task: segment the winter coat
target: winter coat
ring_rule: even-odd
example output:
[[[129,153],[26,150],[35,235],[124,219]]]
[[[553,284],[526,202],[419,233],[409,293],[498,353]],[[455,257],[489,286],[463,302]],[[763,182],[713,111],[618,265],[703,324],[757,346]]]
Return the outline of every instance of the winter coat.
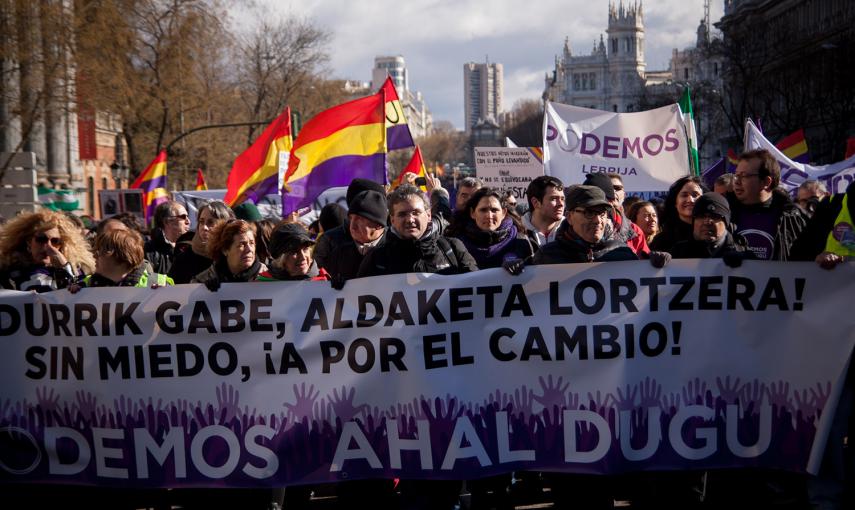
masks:
[[[267,270],[267,266],[256,259],[251,267],[237,274],[232,274],[228,267],[227,259],[223,258],[212,264],[209,268],[195,276],[190,283],[205,283],[213,279],[217,279],[222,283],[255,281],[260,273]]]
[[[530,241],[524,232],[519,232],[516,226],[511,219],[506,217],[498,229],[494,231],[482,231],[471,218],[464,224],[461,230],[455,237],[463,243],[466,249],[472,256],[480,269],[500,267],[505,260],[520,259],[528,259],[533,255],[534,249]]]
[[[773,241],[773,251],[771,260],[782,261],[792,260],[791,251],[796,240],[807,225],[808,217],[791,199],[784,190],[776,189],[772,194],[770,207],[775,210],[780,211]],[[731,209],[731,223],[736,225],[738,230],[740,212],[745,211],[747,206],[741,204],[733,193],[726,193],[726,197]]]
[[[164,274],[168,274],[175,257],[174,248],[170,243],[166,241],[163,231],[159,228],[152,231],[151,238],[145,243],[144,247],[145,259],[149,261],[154,272]]]
[[[554,241],[548,243],[540,249],[534,257],[533,265],[592,262],[604,262],[628,260],[638,260],[636,254],[623,242],[616,239],[608,239],[604,237],[600,242],[591,244],[577,237],[568,223],[564,222],[559,228]]]
[[[376,248],[367,254],[360,267],[358,277],[364,277],[391,274],[416,273],[459,274],[478,270],[478,266],[461,241],[454,238],[447,238],[438,234],[438,228],[432,223],[426,232],[417,240],[400,238],[394,230],[387,231],[385,244]]]

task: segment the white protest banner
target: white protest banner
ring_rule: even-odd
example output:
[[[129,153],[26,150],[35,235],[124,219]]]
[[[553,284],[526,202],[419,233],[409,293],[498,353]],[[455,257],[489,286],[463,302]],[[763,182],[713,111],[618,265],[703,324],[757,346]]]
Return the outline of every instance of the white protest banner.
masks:
[[[855,178],[855,156],[833,164],[816,166],[793,161],[780,151],[773,143],[768,140],[749,118],[745,123],[744,144],[745,150],[764,149],[769,151],[778,162],[781,168],[781,185],[791,193],[795,193],[799,185],[809,179],[816,179],[824,184],[829,192],[833,194],[840,193],[845,193],[847,187]]]
[[[544,174],[542,158],[542,152],[540,148],[495,147],[474,147],[475,158],[476,176],[487,186],[513,192],[515,198],[525,200],[528,184],[536,178]]]
[[[583,183],[587,174],[600,172],[619,174],[622,178],[628,192],[645,192],[666,191],[674,181],[689,174],[689,168],[686,135],[680,110],[677,104],[643,112],[615,113],[550,102],[546,103],[544,122],[544,165],[546,174],[557,177],[566,185]]]
[[[273,486],[378,477],[469,479],[522,469],[612,474],[625,471],[758,467],[803,471],[817,469],[855,339],[851,297],[855,292],[855,263],[824,272],[811,263],[747,262],[735,270],[715,261],[686,260],[657,271],[644,261],[531,267],[515,278],[497,268],[453,277],[411,274],[351,280],[341,292],[322,282],[223,284],[217,293],[195,284],[156,289],[100,288],[44,293],[0,292],[0,482],[52,482],[131,486]]]

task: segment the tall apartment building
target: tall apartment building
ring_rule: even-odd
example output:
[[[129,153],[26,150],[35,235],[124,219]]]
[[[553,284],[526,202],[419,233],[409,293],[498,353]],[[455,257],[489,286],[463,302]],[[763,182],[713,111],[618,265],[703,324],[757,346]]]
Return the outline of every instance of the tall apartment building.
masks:
[[[372,73],[372,89],[376,91],[382,86],[385,81],[387,76],[391,77],[400,96],[404,97],[406,92],[409,88],[406,64],[403,56],[398,55],[396,56],[379,56],[375,57],[374,66]]]
[[[480,120],[491,119],[494,123],[499,119],[499,115],[502,111],[503,87],[503,65],[498,63],[477,63],[472,62],[464,64],[464,92],[465,126],[466,134],[470,133],[472,127]]]
[[[432,130],[432,115],[421,93],[409,90],[408,72],[403,56],[376,56],[372,72],[371,91],[375,92],[380,89],[388,76],[392,78],[399,96],[411,133],[414,138],[419,138],[429,135]]]

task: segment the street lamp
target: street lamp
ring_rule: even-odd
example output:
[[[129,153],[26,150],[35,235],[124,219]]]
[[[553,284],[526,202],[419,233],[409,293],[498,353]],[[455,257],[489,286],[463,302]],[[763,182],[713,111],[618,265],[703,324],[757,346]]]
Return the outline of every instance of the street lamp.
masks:
[[[129,167],[125,165],[123,151],[122,134],[117,132],[115,139],[115,161],[110,165],[112,176],[115,182],[115,189],[122,189],[122,181],[128,179]]]

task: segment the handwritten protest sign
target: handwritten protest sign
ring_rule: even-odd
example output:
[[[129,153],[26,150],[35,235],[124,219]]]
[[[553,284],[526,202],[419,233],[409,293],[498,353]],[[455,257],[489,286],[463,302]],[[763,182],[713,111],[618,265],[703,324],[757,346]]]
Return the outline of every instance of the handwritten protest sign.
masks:
[[[512,192],[515,198],[525,201],[527,188],[531,181],[544,174],[541,151],[537,148],[474,147],[476,175],[486,186]]]
[[[197,284],[155,289],[106,288],[36,294],[5,291],[0,294],[0,403],[0,480],[39,481],[130,486],[273,486],[375,477],[467,479],[526,469],[590,473],[755,466],[801,471],[816,469],[855,339],[850,303],[855,284],[855,266],[849,263],[827,272],[807,263],[747,262],[738,270],[714,261],[675,261],[662,271],[642,262],[537,266],[514,278],[498,269],[451,277],[411,274],[353,280],[340,292],[320,282],[223,284],[217,293]]]

